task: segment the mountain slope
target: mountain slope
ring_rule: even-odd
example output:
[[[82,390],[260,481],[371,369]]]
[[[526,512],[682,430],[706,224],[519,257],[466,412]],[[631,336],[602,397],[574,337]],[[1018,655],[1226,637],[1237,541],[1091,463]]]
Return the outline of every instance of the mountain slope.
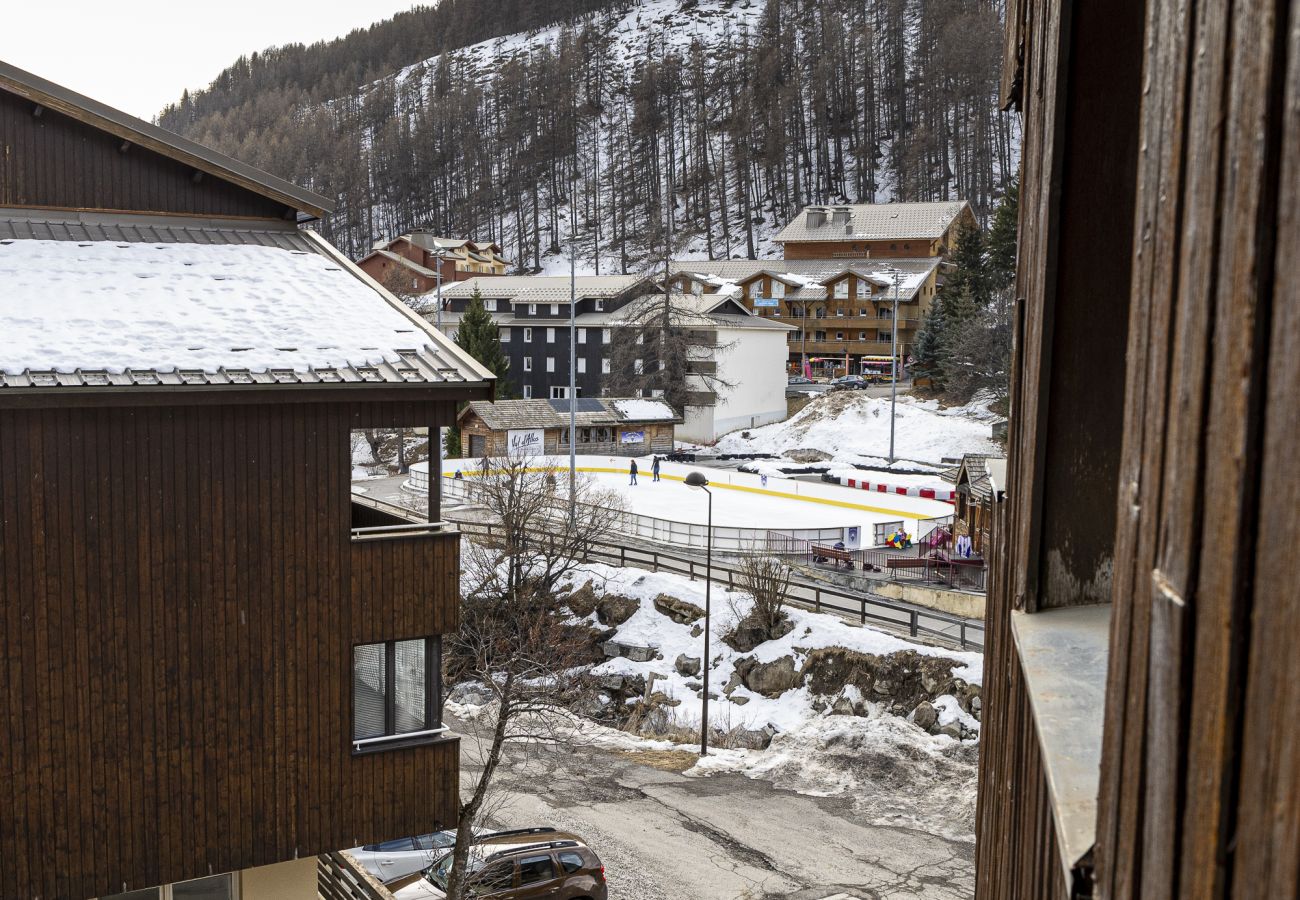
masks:
[[[221,101],[221,85],[164,116],[163,124],[339,199],[339,209],[322,230],[354,254],[377,239],[419,225],[450,234],[497,240],[523,269],[567,269],[568,234],[575,229],[582,271],[632,271],[662,257],[666,244],[679,256],[774,256],[770,235],[804,203],[967,197],[981,214],[992,205],[1017,158],[1015,122],[996,111],[1001,4],[978,0],[648,0],[578,11],[561,23],[440,52],[354,89],[326,98],[303,77],[270,83],[235,105]]]

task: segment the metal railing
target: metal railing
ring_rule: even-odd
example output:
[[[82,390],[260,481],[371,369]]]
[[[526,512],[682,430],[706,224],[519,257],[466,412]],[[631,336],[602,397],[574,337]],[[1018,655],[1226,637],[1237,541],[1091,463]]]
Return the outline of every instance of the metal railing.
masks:
[[[916,606],[870,593],[841,589],[796,577],[790,582],[786,601],[819,612],[830,612],[922,639],[982,652],[984,647],[984,627],[982,622]],[[693,580],[705,577],[707,561],[665,549],[633,547],[612,542],[602,542],[592,546],[584,560],[623,567],[632,566],[687,576]],[[734,591],[742,579],[741,569],[729,561],[715,556],[712,563],[712,581]],[[501,530],[490,523],[465,523],[459,524],[462,534],[493,539]]]
[[[984,593],[986,584],[986,568],[983,560],[951,559],[943,552],[924,543],[915,544],[908,549],[870,548],[824,552],[830,545],[820,542],[812,542],[771,531],[764,546],[768,553],[821,570],[862,575],[869,578],[878,576],[881,580],[921,582],[956,590]]]

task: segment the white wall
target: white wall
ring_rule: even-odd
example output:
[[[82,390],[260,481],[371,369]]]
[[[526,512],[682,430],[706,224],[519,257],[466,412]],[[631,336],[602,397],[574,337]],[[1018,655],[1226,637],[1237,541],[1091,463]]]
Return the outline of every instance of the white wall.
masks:
[[[730,388],[716,388],[719,395],[718,404],[712,409],[686,408],[684,423],[676,428],[676,439],[710,444],[728,432],[784,420],[788,414],[785,393],[787,382],[786,364],[788,356],[786,331],[782,329],[736,328],[718,328],[719,350],[714,354],[719,380],[731,384]],[[704,384],[690,383],[691,390],[707,389]]]

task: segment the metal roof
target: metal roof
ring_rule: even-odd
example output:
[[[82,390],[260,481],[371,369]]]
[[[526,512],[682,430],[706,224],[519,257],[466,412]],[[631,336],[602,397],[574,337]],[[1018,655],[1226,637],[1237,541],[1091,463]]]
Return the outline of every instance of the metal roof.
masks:
[[[209,174],[234,183],[300,211],[320,216],[334,211],[335,204],[329,199],[102,103],[0,60],[0,88],[119,137],[183,162]]]
[[[494,431],[531,428],[568,428],[571,414],[567,410],[559,411],[546,399],[523,400],[471,401],[457,419],[462,420],[472,412]],[[580,405],[574,414],[578,427],[609,426],[636,423],[679,423],[684,420],[673,411],[673,417],[638,417],[625,414],[617,405],[621,398],[590,398],[600,409],[587,409]],[[671,411],[666,402],[659,402]]]
[[[807,206],[775,236],[775,242],[839,242],[857,240],[901,240],[910,239],[933,240],[941,237],[968,205],[965,200],[952,201],[818,206]],[[848,222],[836,222],[834,212],[848,210]],[[810,224],[810,213],[823,219],[821,224]]]
[[[479,276],[444,286],[443,297],[468,298],[477,290],[484,298],[536,303],[568,303],[570,296],[570,280],[568,276],[524,276],[497,275],[493,276]],[[577,299],[607,299],[619,296],[648,281],[644,275],[616,275],[612,276],[579,276],[574,280]]]
[[[160,350],[156,366],[114,368],[109,360],[86,359],[86,365],[77,368],[28,366],[19,371],[0,372],[0,397],[18,390],[34,392],[126,388],[251,388],[282,385],[323,386],[376,384],[393,385],[476,385],[488,382],[493,375],[362,272],[339,251],[314,232],[202,225],[184,220],[161,226],[149,217],[43,214],[27,218],[0,218],[0,239],[10,243],[33,241],[72,242],[83,248],[141,245],[160,247],[177,244],[245,246],[324,256],[329,264],[316,267],[338,287],[337,294],[322,299],[336,303],[372,302],[375,315],[393,321],[391,347],[375,347],[375,354],[336,365],[246,367],[221,335],[199,334],[194,342],[208,345],[214,355],[227,345],[229,364],[191,369],[163,358],[166,349]],[[117,328],[128,338],[133,323],[127,314],[136,279],[108,278],[87,271],[88,284],[51,284],[50,303],[90,290],[104,301],[104,317],[99,320],[77,320],[78,325],[95,330],[99,340]],[[265,273],[252,261],[244,271],[236,263],[220,281],[239,291],[242,278],[265,285]],[[175,291],[180,301],[198,278],[168,280],[165,272],[150,281],[150,290]],[[82,339],[75,331],[48,335],[43,345],[59,351],[80,348]],[[275,330],[278,305],[272,301],[261,305],[269,329]],[[3,303],[5,287],[0,273],[0,334],[19,325],[5,325]],[[186,344],[183,324],[177,322],[176,338]],[[210,290],[202,302],[219,304]],[[263,289],[272,293],[280,288],[273,283]],[[14,310],[25,321],[33,315]],[[288,284],[282,290],[292,291],[299,286]]]
[[[818,283],[800,287],[786,293],[788,298],[800,300],[819,300],[826,296],[825,283],[851,272],[861,277],[880,278],[892,281],[891,267],[904,275],[899,297],[912,300],[931,272],[941,264],[941,257],[796,260],[737,260],[683,261],[671,263],[674,274],[716,276],[739,284],[765,274],[789,284],[797,283],[790,275]]]

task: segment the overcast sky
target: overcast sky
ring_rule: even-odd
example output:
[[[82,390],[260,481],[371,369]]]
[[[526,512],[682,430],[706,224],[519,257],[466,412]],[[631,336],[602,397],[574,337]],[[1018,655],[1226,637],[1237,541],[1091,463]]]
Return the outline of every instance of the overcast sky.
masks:
[[[182,90],[206,87],[220,71],[240,56],[270,46],[296,42],[307,43],[339,36],[418,4],[411,0],[316,0],[294,3],[277,0],[221,0],[200,3],[193,0],[63,0],[6,0],[0,34],[0,59],[147,120],[180,96]]]

